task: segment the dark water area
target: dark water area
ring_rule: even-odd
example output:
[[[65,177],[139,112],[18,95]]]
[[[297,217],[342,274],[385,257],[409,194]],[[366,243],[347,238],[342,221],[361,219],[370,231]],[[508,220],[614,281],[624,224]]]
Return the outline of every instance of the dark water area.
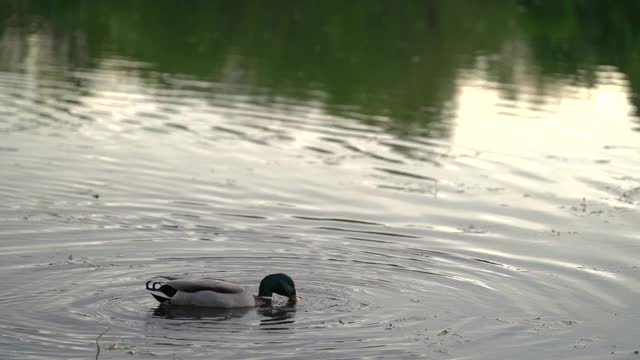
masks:
[[[79,359],[98,358],[188,359],[373,358],[484,359],[640,359],[640,210],[640,3],[635,1],[410,1],[402,2],[186,1],[4,1],[0,1],[0,354],[0,359]],[[301,299],[294,307],[278,300],[272,308],[230,310],[161,308],[143,287],[153,276],[203,275],[235,281],[255,293],[263,275],[284,271],[295,279]]]

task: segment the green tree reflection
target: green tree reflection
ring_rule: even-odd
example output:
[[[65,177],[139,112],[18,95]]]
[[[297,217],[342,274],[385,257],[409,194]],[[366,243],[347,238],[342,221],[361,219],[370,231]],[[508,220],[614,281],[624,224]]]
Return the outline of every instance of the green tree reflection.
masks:
[[[389,130],[404,135],[417,132],[437,137],[448,137],[451,111],[455,104],[456,83],[461,69],[473,69],[480,54],[501,57],[489,70],[496,82],[513,86],[505,86],[504,97],[518,97],[509,56],[503,51],[507,44],[522,42],[529,50],[526,61],[537,69],[538,82],[542,87],[548,78],[563,77],[587,86],[593,86],[598,65],[613,65],[625,73],[633,93],[631,100],[638,109],[639,63],[640,2],[632,1],[589,1],[585,0],[547,1],[475,1],[447,0],[386,2],[365,0],[343,1],[207,1],[141,0],[121,2],[90,0],[46,1],[26,0],[5,0],[0,8],[1,32],[20,29],[25,37],[36,28],[44,28],[55,40],[56,61],[65,61],[67,66],[91,68],[107,57],[116,56],[152,64],[148,71],[139,75],[161,86],[163,81],[153,74],[168,73],[224,84],[264,105],[285,106],[273,99],[290,98],[294,103],[313,101],[329,113],[359,118],[367,123],[381,116],[393,120],[385,123]],[[0,58],[4,63],[6,52]]]

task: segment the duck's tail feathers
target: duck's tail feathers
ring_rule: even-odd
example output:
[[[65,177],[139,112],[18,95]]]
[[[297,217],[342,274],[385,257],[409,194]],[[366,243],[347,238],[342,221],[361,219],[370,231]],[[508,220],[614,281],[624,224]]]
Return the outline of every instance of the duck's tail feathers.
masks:
[[[167,302],[176,294],[177,290],[170,286],[166,284],[159,282],[148,281],[145,287],[151,294],[155,299],[161,303]]]
[[[170,301],[170,298],[163,297],[153,293],[151,294],[158,302],[162,303],[166,303],[164,302]]]

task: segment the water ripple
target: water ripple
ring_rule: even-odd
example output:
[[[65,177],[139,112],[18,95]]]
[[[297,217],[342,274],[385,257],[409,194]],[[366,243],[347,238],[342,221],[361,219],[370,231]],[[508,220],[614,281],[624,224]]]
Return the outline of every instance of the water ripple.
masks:
[[[474,133],[477,121],[460,107],[458,133],[450,139],[428,138],[425,128],[402,137],[390,131],[390,119],[330,114],[309,103],[277,98],[267,106],[226,84],[161,74],[164,86],[152,86],[129,74],[147,67],[116,58],[101,70],[69,72],[66,80],[42,78],[36,87],[22,74],[0,73],[0,166],[4,171],[0,181],[0,271],[4,273],[0,326],[0,358],[47,358],[53,348],[57,357],[91,358],[97,335],[108,329],[101,339],[105,357],[210,358],[212,353],[221,358],[308,357],[319,352],[329,357],[373,357],[482,358],[482,354],[500,354],[504,347],[540,348],[562,352],[588,343],[594,337],[609,339],[596,353],[618,341],[630,344],[638,282],[636,223],[640,184],[635,172],[638,146],[607,143],[590,152],[580,147],[564,152],[537,146],[547,135],[531,117],[550,116],[556,110],[503,100],[486,104],[501,130],[517,119],[525,122],[520,143],[507,136],[481,140]],[[271,309],[218,310],[161,308],[142,288],[148,278],[161,275],[208,275],[235,281],[255,292],[262,276],[278,270],[293,275],[302,298],[294,308],[280,301]],[[460,97],[503,87],[493,82],[465,82],[461,79]],[[73,81],[92,85],[87,88],[75,86]]]

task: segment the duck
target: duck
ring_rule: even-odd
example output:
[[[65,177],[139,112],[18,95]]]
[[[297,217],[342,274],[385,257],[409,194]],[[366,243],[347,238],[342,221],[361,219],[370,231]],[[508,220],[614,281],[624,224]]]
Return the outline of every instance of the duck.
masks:
[[[287,297],[290,304],[295,304],[298,299],[294,282],[288,275],[281,273],[267,275],[261,280],[257,297],[236,283],[223,280],[210,278],[189,278],[161,277],[169,281],[150,281],[146,282],[146,288],[157,301],[164,305],[188,306],[218,308],[241,308],[271,305],[273,293]]]

